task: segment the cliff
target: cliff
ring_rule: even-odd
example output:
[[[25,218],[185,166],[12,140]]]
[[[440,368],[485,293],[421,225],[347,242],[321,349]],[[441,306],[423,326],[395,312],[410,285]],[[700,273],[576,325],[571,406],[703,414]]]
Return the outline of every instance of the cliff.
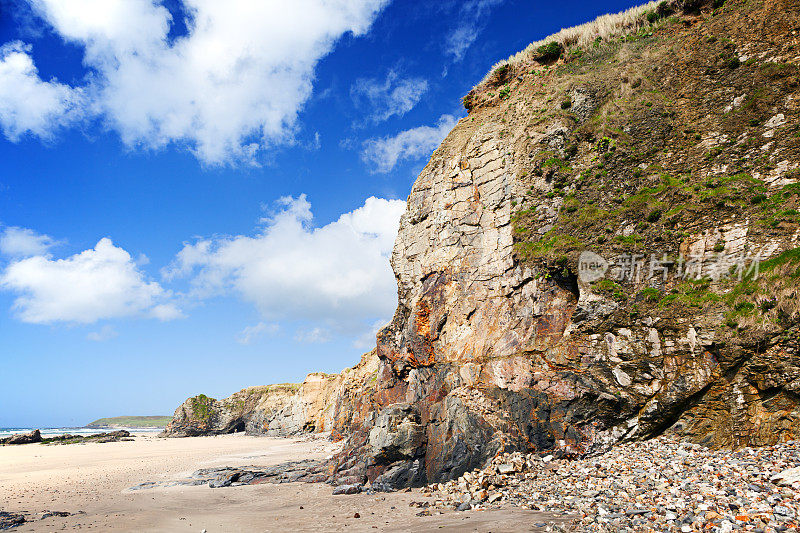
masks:
[[[363,355],[359,364],[338,374],[313,373],[308,375],[302,384],[281,384],[246,388],[220,401],[202,394],[188,399],[177,409],[161,436],[176,437],[221,434],[245,431],[250,434],[260,434],[272,436],[287,436],[310,432],[314,433],[331,432],[335,438],[341,438],[341,434],[348,431],[353,416],[359,414],[353,407],[354,397],[374,385],[378,361],[374,351]]]
[[[374,373],[324,379],[321,408],[309,408],[303,388],[282,404],[248,428],[269,432],[275,419],[277,428],[329,428],[348,439],[343,452],[328,466],[331,482],[373,484],[377,489],[453,479],[507,450],[550,451],[559,457],[586,454],[623,440],[645,439],[667,432],[717,448],[768,444],[799,437],[800,378],[798,281],[800,277],[800,145],[798,67],[800,56],[800,3],[796,0],[676,0],[652,4],[558,33],[500,64],[463,99],[468,112],[435,152],[413,186],[392,255],[400,302],[391,324],[378,334]]]
[[[379,376],[376,394],[364,400],[373,416],[357,424],[337,468],[342,479],[404,484],[449,480],[507,450],[552,450],[561,455],[584,454],[624,439],[645,439],[670,430],[691,441],[717,446],[761,445],[798,437],[799,338],[798,325],[800,146],[798,71],[800,3],[789,0],[705,2],[661,2],[563,32],[498,65],[463,101],[469,112],[441,144],[413,186],[391,260],[399,287],[399,306],[391,324],[378,334]]]

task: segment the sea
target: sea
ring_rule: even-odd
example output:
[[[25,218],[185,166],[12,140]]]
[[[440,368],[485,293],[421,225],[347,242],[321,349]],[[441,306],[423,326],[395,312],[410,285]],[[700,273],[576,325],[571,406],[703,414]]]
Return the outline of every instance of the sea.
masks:
[[[164,428],[156,428],[138,427],[134,428],[124,427],[115,427],[111,428],[64,427],[60,428],[0,428],[0,438],[7,437],[16,434],[32,432],[35,429],[39,429],[42,437],[51,437],[68,434],[85,436],[119,430],[126,430],[130,432],[139,434],[144,433],[160,433]]]

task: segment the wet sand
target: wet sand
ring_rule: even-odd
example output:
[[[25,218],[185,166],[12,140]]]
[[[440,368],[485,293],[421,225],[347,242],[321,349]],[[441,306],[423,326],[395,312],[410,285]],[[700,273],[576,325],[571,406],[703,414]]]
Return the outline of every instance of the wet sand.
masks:
[[[219,466],[266,466],[300,459],[323,459],[336,451],[338,446],[328,441],[255,437],[236,435],[163,440],[149,435],[139,435],[131,442],[77,444],[60,446],[26,445],[0,447],[0,510],[26,514],[31,521],[11,530],[15,532],[72,530],[217,532],[254,531],[482,531],[498,533],[509,531],[541,531],[534,524],[553,520],[549,516],[525,510],[446,512],[440,515],[416,516],[421,509],[408,505],[413,501],[430,501],[417,490],[384,494],[332,495],[332,487],[326,484],[291,483],[238,486],[213,489],[207,486],[178,486],[129,491],[130,487],[146,481],[169,481],[187,476],[197,469]],[[46,511],[65,511],[73,514],[67,517],[38,518]]]

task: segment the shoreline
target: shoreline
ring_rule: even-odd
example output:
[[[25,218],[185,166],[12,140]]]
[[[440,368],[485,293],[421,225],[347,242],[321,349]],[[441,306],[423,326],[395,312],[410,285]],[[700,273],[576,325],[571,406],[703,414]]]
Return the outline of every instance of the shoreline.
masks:
[[[322,483],[271,483],[213,488],[207,486],[159,486],[151,489],[129,490],[144,482],[165,482],[189,476],[198,469],[207,468],[277,465],[289,461],[326,459],[342,445],[323,438],[281,438],[233,434],[216,436],[166,439],[147,435],[135,435],[133,441],[59,446],[23,445],[0,447],[0,511],[24,514],[29,521],[10,530],[16,532],[88,529],[107,531],[279,531],[416,531],[438,530],[518,531],[523,523],[528,531],[545,531],[534,524],[564,521],[564,517],[524,510],[510,510],[459,512],[452,510],[435,511],[426,517],[430,497],[419,491],[347,495],[333,495],[333,486]],[[53,511],[70,515],[41,518],[45,513]]]
[[[146,435],[155,434],[163,431],[164,427],[139,427],[117,426],[80,426],[82,427],[36,428],[0,428],[0,438],[10,437],[17,434],[25,434],[33,431],[38,430],[43,437],[53,437],[67,434],[78,435],[91,435],[111,431],[124,430],[128,431],[133,435],[139,433]]]

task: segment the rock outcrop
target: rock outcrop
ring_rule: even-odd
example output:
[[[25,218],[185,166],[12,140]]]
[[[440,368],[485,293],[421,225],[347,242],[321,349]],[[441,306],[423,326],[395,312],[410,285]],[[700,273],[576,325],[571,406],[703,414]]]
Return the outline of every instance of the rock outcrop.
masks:
[[[44,444],[57,444],[61,445],[72,444],[99,443],[103,443],[129,441],[133,440],[129,431],[125,430],[115,430],[117,431],[99,433],[90,435],[82,435],[64,434],[52,437],[42,438],[40,442]]]
[[[412,188],[392,257],[400,301],[392,323],[378,334],[379,379],[374,394],[363,394],[359,410],[370,415],[357,420],[332,478],[343,483],[384,482],[386,474],[406,484],[451,480],[507,450],[551,450],[558,456],[584,454],[622,440],[644,439],[669,431],[689,440],[715,446],[763,445],[794,438],[800,433],[799,235],[800,93],[797,86],[800,4],[795,0],[664,2],[630,20],[626,35],[577,36],[600,25],[564,34],[553,55],[522,54],[501,65],[464,99],[470,112],[442,142]]]
[[[23,444],[37,443],[43,441],[39,430],[37,429],[30,432],[21,434],[15,434],[9,437],[0,440],[0,444],[14,445]]]
[[[338,374],[311,373],[302,384],[285,384],[251,387],[242,390],[225,399],[217,400],[202,394],[188,399],[176,409],[172,420],[160,435],[169,437],[181,437],[242,432],[272,436],[287,436],[310,432],[331,432],[337,438],[348,431],[353,417],[359,414],[353,407],[359,392],[373,386],[379,360],[373,351],[364,355],[359,364]]]

